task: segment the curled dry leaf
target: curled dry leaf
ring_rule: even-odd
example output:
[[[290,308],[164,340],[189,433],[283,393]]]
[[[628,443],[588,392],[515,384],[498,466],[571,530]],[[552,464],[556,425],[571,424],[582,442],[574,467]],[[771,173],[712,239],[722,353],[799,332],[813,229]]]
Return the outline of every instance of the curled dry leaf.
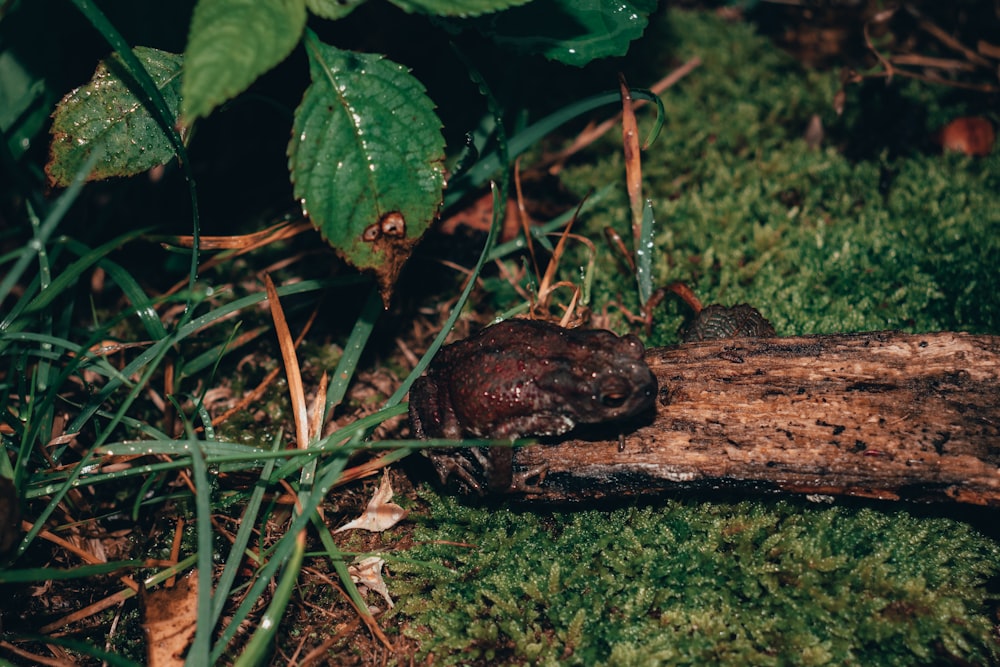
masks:
[[[377,592],[383,597],[390,608],[394,607],[394,603],[389,593],[382,577],[382,568],[385,562],[381,557],[372,556],[360,560],[350,566],[348,570],[352,580],[361,587]]]
[[[393,496],[393,492],[386,468],[381,483],[363,513],[356,519],[335,530],[334,533],[354,529],[361,529],[376,532],[381,532],[393,526],[405,517],[407,513],[402,507],[390,502]]]
[[[995,141],[995,131],[993,125],[988,119],[981,117],[960,117],[951,121],[935,134],[934,139],[945,151],[953,151],[975,156],[986,156],[992,151]]]

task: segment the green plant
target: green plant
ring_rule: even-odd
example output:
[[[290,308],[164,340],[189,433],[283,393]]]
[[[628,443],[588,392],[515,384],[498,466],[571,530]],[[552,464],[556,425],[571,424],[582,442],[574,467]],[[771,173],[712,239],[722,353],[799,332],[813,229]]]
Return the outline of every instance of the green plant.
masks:
[[[300,42],[308,58],[311,81],[296,110],[288,149],[290,177],[304,212],[333,247],[354,266],[374,272],[386,301],[411,249],[437,215],[442,201],[445,154],[441,123],[423,86],[406,68],[380,55],[344,50],[323,42],[307,24],[308,15],[334,21],[342,19],[361,4],[298,0],[268,3],[239,0],[201,0],[195,8],[184,55],[143,47],[132,49],[95,5],[79,0],[76,5],[113,47],[116,54],[101,63],[90,82],[62,98],[54,116],[50,161],[45,168],[51,185],[67,185],[89,155],[101,148],[107,156],[87,171],[87,180],[138,174],[176,157],[187,165],[185,144],[200,118],[206,117],[286,58]],[[500,44],[579,66],[603,56],[624,54],[630,41],[641,34],[654,3],[649,0],[566,2],[562,0],[474,0],[463,3],[399,1],[402,10],[439,21],[451,31],[477,30]],[[501,166],[494,157],[476,178],[453,183],[449,193],[459,197],[471,187],[478,187]]]

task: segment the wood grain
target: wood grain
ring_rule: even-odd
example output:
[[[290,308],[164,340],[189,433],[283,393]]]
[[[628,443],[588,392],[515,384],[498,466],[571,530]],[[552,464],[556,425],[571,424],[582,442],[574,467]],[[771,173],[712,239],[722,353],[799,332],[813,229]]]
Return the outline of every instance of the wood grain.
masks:
[[[905,334],[894,331],[854,334],[711,341],[648,350],[647,360],[660,384],[656,411],[639,422],[559,442],[521,448],[514,453],[515,470],[548,467],[537,492],[525,497],[550,502],[626,497],[679,489],[738,488],[801,493],[1000,505],[1000,338],[957,333]]]

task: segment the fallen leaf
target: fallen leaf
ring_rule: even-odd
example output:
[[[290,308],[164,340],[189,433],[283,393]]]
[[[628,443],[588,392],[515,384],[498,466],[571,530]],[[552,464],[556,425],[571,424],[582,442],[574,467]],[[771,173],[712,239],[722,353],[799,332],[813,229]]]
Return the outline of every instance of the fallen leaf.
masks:
[[[439,230],[442,234],[451,235],[456,234],[460,228],[465,227],[484,234],[489,232],[492,222],[493,211],[492,192],[486,192],[463,209],[451,215],[440,223]],[[517,236],[521,229],[516,202],[512,199],[508,199],[501,234],[501,243],[511,240]]]
[[[178,581],[177,585],[171,588],[163,587],[143,594],[144,629],[147,640],[147,654],[149,667],[168,667],[184,664],[184,656],[194,637],[197,619],[197,570],[189,573]]]
[[[387,588],[382,577],[382,568],[385,561],[380,557],[372,556],[360,560],[348,567],[348,571],[352,580],[361,587],[377,592],[383,597],[390,608],[394,607],[394,603],[388,592]]]
[[[943,127],[934,137],[935,142],[940,144],[943,150],[958,152],[974,156],[984,156],[989,155],[995,142],[995,131],[993,125],[988,119],[980,117],[961,117],[953,120]]]
[[[363,513],[356,519],[335,530],[334,533],[354,529],[361,529],[376,532],[381,532],[390,528],[404,518],[407,514],[406,510],[395,504],[390,502],[393,496],[393,492],[386,468],[382,482],[374,494]]]

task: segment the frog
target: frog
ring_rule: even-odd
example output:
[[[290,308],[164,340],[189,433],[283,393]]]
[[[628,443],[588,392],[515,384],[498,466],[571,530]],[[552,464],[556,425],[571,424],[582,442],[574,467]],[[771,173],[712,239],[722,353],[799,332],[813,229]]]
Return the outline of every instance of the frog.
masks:
[[[580,426],[618,422],[655,410],[657,380],[645,361],[645,347],[635,335],[619,336],[604,329],[570,329],[542,320],[510,319],[486,328],[475,335],[441,349],[423,377],[417,379],[410,389],[409,414],[414,437],[459,439],[469,437],[514,441],[521,438],[560,436]],[[430,457],[444,485],[452,475],[481,496],[485,493],[476,476],[486,478],[486,492],[499,493],[538,491],[538,486],[527,483],[531,479],[544,480],[545,468],[513,472],[513,449],[508,446],[488,447],[430,451]]]

